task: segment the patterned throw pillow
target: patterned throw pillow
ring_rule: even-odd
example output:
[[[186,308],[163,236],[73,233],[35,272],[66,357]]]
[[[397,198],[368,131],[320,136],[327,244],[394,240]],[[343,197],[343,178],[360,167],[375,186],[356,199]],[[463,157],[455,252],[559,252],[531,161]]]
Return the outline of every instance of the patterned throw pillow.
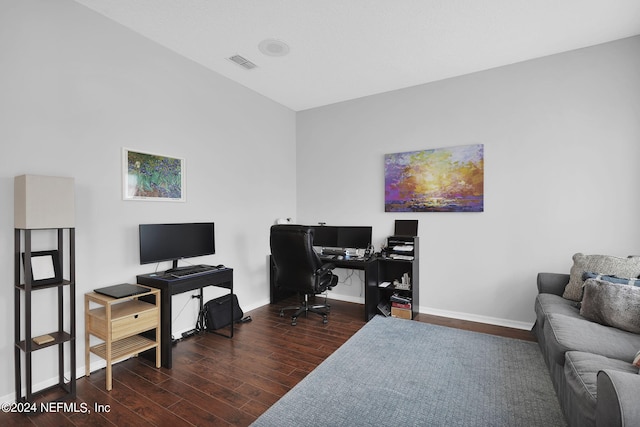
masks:
[[[640,287],[631,286],[613,283],[595,279],[587,279],[584,285],[584,295],[581,306],[580,315],[587,319],[604,325],[613,327],[633,333],[640,333],[640,319],[638,306],[640,308]]]
[[[610,276],[598,274],[590,272],[585,272],[582,277],[585,281],[590,278],[601,280],[613,283],[629,285],[634,286],[640,286],[640,278],[623,278],[615,276]]]
[[[633,362],[634,365],[640,367],[640,351],[638,351],[635,356]],[[640,375],[640,370],[639,373]]]
[[[582,277],[585,272],[591,272],[603,275],[632,278],[640,276],[640,257],[633,257],[625,258],[603,255],[585,255],[581,253],[576,253],[573,257],[574,264],[571,268],[570,275],[570,279],[564,290],[563,297],[567,299],[579,302],[582,298],[582,287],[584,283]]]

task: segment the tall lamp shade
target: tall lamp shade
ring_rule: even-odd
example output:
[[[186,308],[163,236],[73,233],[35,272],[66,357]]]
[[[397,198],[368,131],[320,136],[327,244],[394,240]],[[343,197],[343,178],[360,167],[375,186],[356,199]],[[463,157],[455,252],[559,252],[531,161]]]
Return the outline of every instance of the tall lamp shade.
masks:
[[[58,177],[31,175],[22,175],[14,177],[14,218],[15,228],[21,229],[75,228],[75,202],[74,179],[67,177]]]

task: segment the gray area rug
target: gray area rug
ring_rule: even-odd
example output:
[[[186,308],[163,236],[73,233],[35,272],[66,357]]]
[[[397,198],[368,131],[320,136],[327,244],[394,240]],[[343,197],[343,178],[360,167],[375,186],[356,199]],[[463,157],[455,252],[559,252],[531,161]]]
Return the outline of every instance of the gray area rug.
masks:
[[[376,316],[251,425],[255,426],[407,426],[566,426],[543,358],[536,343],[494,336],[406,320]]]

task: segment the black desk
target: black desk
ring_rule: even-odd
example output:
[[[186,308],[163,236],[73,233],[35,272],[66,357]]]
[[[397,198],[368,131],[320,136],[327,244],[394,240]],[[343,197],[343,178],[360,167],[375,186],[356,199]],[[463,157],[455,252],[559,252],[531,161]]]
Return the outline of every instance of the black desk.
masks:
[[[374,317],[377,312],[377,307],[379,300],[377,289],[378,285],[378,264],[376,256],[368,259],[351,258],[344,259],[330,258],[321,256],[321,260],[325,263],[332,263],[338,268],[358,270],[364,271],[365,277],[365,310],[364,317],[366,322]],[[295,294],[295,292],[291,292],[279,290],[275,287],[274,265],[271,259],[270,291],[271,305],[287,297]]]
[[[378,285],[378,264],[376,256],[368,259],[344,259],[340,260],[336,259],[329,259],[322,257],[323,262],[328,262],[334,264],[338,268],[358,270],[363,270],[365,276],[364,280],[365,292],[365,311],[364,315],[365,321],[368,321],[376,315],[377,311],[377,306],[379,301],[377,289]]]
[[[209,286],[214,286],[231,290],[229,294],[233,294],[233,269],[224,267],[226,268],[214,269],[198,275],[177,278],[163,273],[152,273],[137,276],[137,283],[162,290],[161,291],[161,349],[162,365],[170,369],[172,366],[172,324],[171,316],[172,310],[171,297],[174,295],[199,289],[200,295],[200,310],[202,310],[203,304],[203,288]],[[233,305],[230,311],[230,333],[226,337],[233,338],[233,316]]]

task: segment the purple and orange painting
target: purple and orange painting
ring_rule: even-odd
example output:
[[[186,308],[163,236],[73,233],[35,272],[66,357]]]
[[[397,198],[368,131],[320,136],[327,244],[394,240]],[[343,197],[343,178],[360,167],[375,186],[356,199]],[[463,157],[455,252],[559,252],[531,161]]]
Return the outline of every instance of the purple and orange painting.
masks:
[[[476,144],[385,155],[385,212],[484,212],[484,144]]]

